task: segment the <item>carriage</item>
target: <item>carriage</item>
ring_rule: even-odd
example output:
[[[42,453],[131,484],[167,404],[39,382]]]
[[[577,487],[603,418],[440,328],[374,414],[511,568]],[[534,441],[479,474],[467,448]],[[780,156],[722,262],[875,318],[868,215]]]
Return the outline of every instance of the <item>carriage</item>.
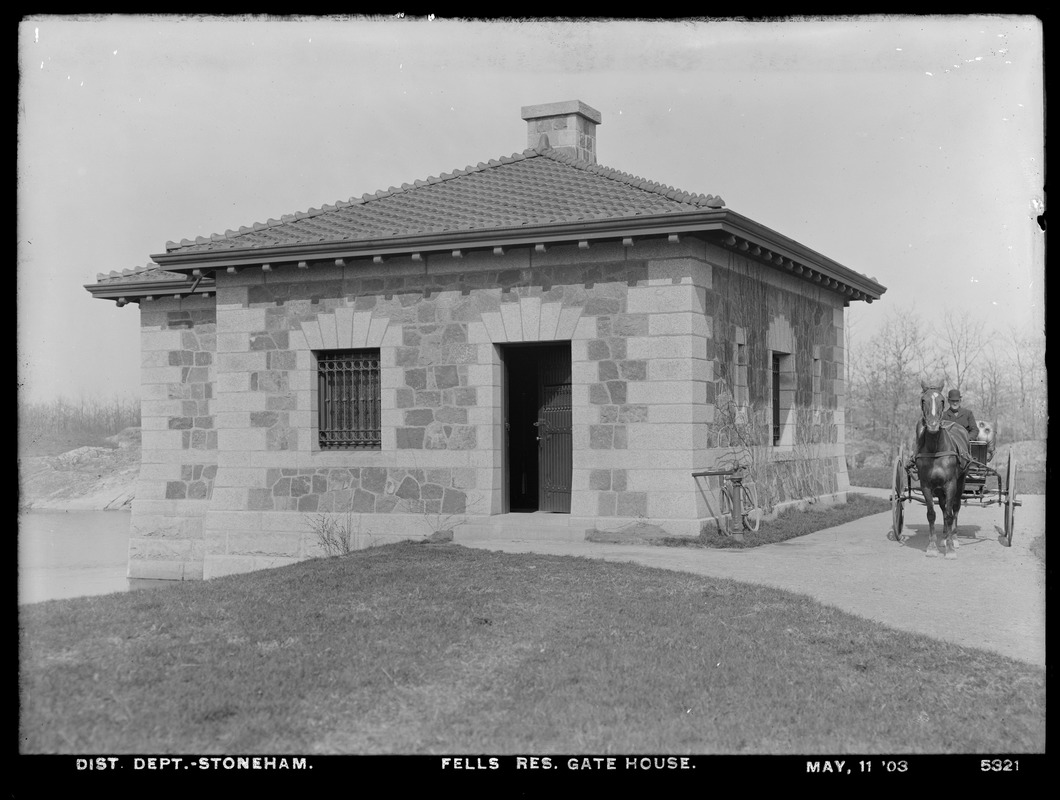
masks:
[[[1006,547],[1011,546],[1014,530],[1014,512],[1021,504],[1017,497],[1016,487],[1017,469],[1015,460],[1010,452],[1005,465],[1004,476],[988,464],[992,457],[994,448],[993,427],[988,424],[980,423],[980,439],[968,443],[971,458],[964,473],[964,486],[961,498],[961,505],[978,505],[982,507],[996,505],[1004,507],[1004,530],[1000,541]],[[893,526],[887,538],[900,542],[904,518],[904,503],[915,501],[928,506],[919,482],[917,470],[911,467],[903,446],[894,462],[891,502]]]

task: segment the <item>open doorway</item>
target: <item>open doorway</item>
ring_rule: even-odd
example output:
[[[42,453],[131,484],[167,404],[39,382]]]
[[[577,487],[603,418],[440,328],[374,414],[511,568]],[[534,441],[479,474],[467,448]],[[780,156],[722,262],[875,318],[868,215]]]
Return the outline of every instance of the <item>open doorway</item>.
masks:
[[[504,416],[507,507],[509,512],[526,512],[541,511],[569,513],[571,500],[572,448],[571,424],[571,359],[569,342],[507,345],[501,349],[505,372]]]

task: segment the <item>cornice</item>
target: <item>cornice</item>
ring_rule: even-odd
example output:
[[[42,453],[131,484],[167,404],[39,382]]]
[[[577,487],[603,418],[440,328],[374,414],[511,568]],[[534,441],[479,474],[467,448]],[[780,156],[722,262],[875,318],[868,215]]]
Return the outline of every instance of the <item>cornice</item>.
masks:
[[[215,281],[200,274],[192,279],[177,281],[170,280],[138,281],[87,284],[83,286],[94,298],[114,300],[119,307],[131,302],[149,301],[166,297],[182,297],[194,294],[206,297],[213,295],[215,291]]]
[[[156,254],[151,257],[167,271],[207,275],[218,270],[238,271],[245,268],[271,268],[288,263],[307,268],[313,262],[328,261],[343,264],[361,259],[382,260],[406,255],[421,261],[426,255],[569,244],[587,245],[597,241],[620,240],[628,243],[638,238],[683,235],[707,235],[713,242],[740,250],[770,266],[813,281],[850,299],[871,302],[887,291],[883,285],[775,231],[727,208],[599,220],[582,220],[498,229],[459,231],[391,237],[353,242],[347,240],[268,248],[244,248],[231,250]]]

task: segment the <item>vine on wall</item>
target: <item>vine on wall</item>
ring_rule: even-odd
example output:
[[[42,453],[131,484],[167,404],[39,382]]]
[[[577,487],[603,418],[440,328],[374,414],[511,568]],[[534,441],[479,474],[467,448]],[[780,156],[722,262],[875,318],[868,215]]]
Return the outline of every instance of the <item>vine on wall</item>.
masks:
[[[830,348],[837,344],[832,326],[832,309],[827,304],[798,293],[781,290],[764,282],[756,273],[761,267],[733,254],[728,270],[714,270],[714,327],[716,378],[711,444],[724,452],[716,461],[721,468],[743,465],[758,489],[759,500],[768,513],[780,502],[814,498],[837,491],[835,459],[821,456],[822,445],[838,442],[838,429],[833,416],[838,404],[832,379],[820,396],[821,407],[814,407],[813,374],[814,344]],[[771,320],[781,315],[791,322],[795,339],[794,366],[796,380],[794,417],[795,433],[793,446],[780,461],[773,458],[768,334]],[[741,329],[746,341],[746,388],[736,360],[737,329]],[[834,365],[826,363],[824,373],[831,376]]]

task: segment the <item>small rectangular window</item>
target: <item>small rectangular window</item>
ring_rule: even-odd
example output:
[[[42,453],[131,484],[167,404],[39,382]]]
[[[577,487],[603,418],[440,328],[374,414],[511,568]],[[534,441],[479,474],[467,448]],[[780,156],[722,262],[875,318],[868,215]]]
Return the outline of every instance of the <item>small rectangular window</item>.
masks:
[[[317,352],[319,448],[324,449],[381,449],[380,417],[381,395],[379,349]]]
[[[781,424],[781,400],[780,389],[781,355],[774,353],[772,356],[772,379],[771,383],[772,393],[772,443],[775,447],[780,443],[782,431]]]
[[[812,404],[814,408],[820,408],[822,405],[822,361],[820,357],[815,355],[813,359],[812,392]]]
[[[735,341],[733,347],[733,389],[734,399],[738,409],[744,410],[749,403],[748,372],[748,355],[746,341],[746,331],[742,328],[737,327],[735,333]]]
[[[792,354],[774,351],[771,354],[771,368],[772,442],[774,447],[789,449],[794,443],[795,413],[794,415],[795,397],[794,359]]]

